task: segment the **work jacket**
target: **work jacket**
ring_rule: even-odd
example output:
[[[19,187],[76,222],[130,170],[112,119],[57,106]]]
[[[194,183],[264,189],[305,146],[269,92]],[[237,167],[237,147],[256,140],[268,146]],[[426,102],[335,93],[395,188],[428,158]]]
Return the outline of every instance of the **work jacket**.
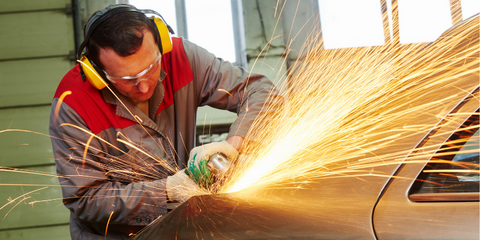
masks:
[[[87,81],[82,81],[78,65],[69,71],[59,84],[52,103],[49,131],[65,206],[71,211],[70,226],[72,239],[105,239],[105,233],[109,239],[126,239],[155,219],[167,214],[166,178],[185,166],[188,159],[188,153],[195,145],[196,116],[197,108],[205,105],[238,113],[238,119],[231,124],[229,136],[247,137],[247,133],[254,119],[265,112],[262,108],[265,104],[282,104],[282,99],[275,94],[276,90],[272,82],[262,75],[250,73],[215,56],[204,49],[180,38],[173,38],[173,50],[162,56],[160,78],[153,95],[149,100],[149,116],[143,113],[136,105],[110,85],[102,90],[97,89]],[[270,93],[277,97],[268,98]]]

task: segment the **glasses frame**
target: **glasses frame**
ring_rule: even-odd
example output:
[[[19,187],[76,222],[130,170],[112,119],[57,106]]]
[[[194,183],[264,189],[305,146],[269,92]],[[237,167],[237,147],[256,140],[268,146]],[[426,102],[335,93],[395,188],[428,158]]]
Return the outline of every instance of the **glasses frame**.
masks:
[[[162,56],[158,51],[157,53],[157,58],[146,68],[136,75],[130,76],[115,77],[110,75],[103,69],[102,70],[104,73],[107,79],[113,83],[118,84],[129,86],[136,86],[142,81],[147,80],[154,74],[144,77],[142,77],[146,74],[156,65],[158,64],[159,67]],[[136,79],[135,83],[131,84],[122,81],[125,80],[133,80]]]

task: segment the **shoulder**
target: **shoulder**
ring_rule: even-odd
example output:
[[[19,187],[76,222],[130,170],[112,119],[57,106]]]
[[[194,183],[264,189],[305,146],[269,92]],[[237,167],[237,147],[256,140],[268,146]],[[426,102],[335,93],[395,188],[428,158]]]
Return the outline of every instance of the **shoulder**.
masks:
[[[81,117],[90,129],[90,130],[96,134],[102,130],[112,126],[121,125],[126,125],[124,124],[115,124],[119,121],[119,117],[116,116],[116,105],[107,103],[104,99],[101,90],[96,89],[89,81],[83,81],[80,74],[79,66],[78,65],[73,68],[64,76],[59,85],[53,98],[58,98],[60,104],[66,104],[77,115]],[[130,120],[125,120],[128,124],[132,124]]]
[[[63,95],[67,92],[71,93],[68,95],[76,96],[80,99],[86,95],[96,95],[100,96],[100,91],[97,89],[87,81],[83,82],[80,72],[80,68],[78,64],[73,68],[68,72],[67,72],[60,82],[55,93],[54,97],[57,98]]]
[[[180,89],[193,80],[192,66],[186,53],[184,49],[184,40],[181,38],[172,38],[173,44],[173,48],[171,52],[167,53],[162,56],[162,68],[167,74],[166,80],[167,84],[173,85],[175,91],[176,90]]]
[[[193,61],[206,60],[210,59],[211,60],[216,58],[214,54],[210,53],[209,51],[202,47],[186,39],[181,39],[182,46],[188,59],[192,62]]]
[[[80,72],[80,68],[78,64],[65,74],[65,75],[59,84],[55,93],[54,98],[62,98],[62,101],[66,103],[76,111],[84,108],[87,106],[91,106],[100,104],[104,101],[102,96],[100,90],[96,89],[88,80],[84,82],[82,78]]]

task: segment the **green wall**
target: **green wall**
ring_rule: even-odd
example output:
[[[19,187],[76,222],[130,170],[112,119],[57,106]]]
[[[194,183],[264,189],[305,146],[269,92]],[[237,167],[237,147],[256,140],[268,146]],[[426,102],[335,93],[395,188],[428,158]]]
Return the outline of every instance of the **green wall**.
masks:
[[[61,190],[56,176],[55,163],[52,152],[48,128],[51,101],[57,85],[65,73],[75,65],[75,41],[74,18],[71,0],[0,0],[0,147],[0,239],[5,240],[28,239],[70,239],[69,228],[69,211],[63,206]],[[86,20],[92,12],[108,4],[114,3],[114,0],[106,1],[82,0],[79,4],[82,22]]]

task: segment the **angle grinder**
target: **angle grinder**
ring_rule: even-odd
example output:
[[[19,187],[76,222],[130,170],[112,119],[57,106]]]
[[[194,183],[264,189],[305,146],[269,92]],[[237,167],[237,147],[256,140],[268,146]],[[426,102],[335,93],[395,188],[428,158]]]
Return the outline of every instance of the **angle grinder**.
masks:
[[[201,161],[199,167],[200,168],[187,168],[186,173],[199,185],[207,189],[211,189],[211,188],[214,183],[221,184],[225,178],[228,174],[229,170],[233,168],[233,162],[229,159],[221,152],[213,154],[207,161]]]

